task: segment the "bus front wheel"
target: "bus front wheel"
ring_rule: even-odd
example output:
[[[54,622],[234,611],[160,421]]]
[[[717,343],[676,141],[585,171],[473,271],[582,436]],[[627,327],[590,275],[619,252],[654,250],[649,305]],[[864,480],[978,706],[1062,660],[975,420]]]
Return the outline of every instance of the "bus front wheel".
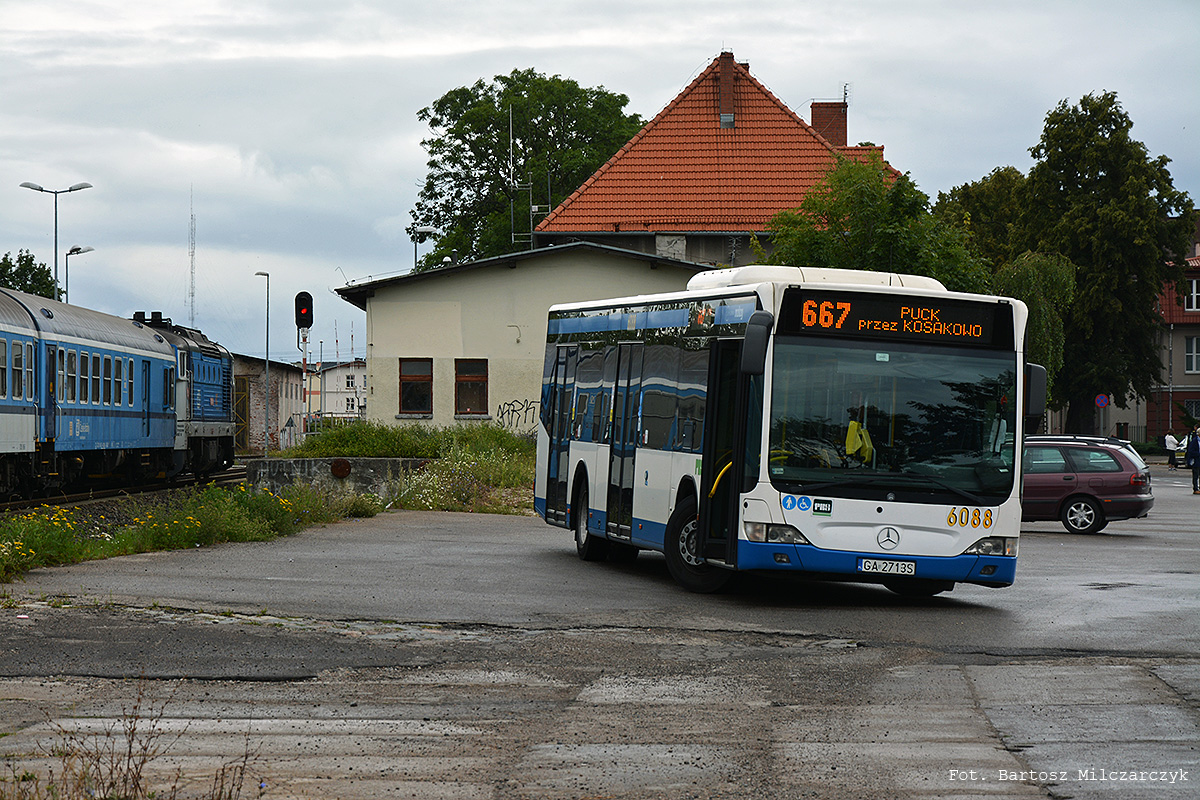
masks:
[[[699,551],[698,513],[695,497],[686,497],[677,505],[668,522],[664,544],[664,552],[670,573],[676,582],[688,591],[700,593],[709,593],[719,591],[729,582],[732,572],[707,565]]]

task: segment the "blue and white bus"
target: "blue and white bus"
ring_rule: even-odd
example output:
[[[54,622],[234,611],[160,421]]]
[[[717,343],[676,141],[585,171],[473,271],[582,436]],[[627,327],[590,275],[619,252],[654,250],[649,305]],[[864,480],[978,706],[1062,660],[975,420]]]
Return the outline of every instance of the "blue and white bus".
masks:
[[[880,583],[901,594],[932,595],[965,583],[1001,588],[1014,582],[1021,515],[1019,457],[1025,422],[1044,413],[1045,370],[1023,360],[1027,307],[1015,299],[950,292],[930,278],[888,273],[783,267],[754,266],[705,272],[690,280],[687,291],[553,306],[549,311],[534,504],[546,522],[572,530],[580,558],[630,560],[641,550],[663,551],[672,576],[689,591],[716,591],[738,570],[790,571],[822,579]]]

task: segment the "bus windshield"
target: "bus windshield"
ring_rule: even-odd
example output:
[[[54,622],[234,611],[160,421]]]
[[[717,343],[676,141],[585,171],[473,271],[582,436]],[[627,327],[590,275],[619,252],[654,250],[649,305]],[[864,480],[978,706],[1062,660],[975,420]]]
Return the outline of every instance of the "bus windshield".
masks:
[[[778,336],[775,343],[770,411],[769,474],[776,488],[787,493],[912,502],[997,505],[1012,495],[1015,477],[1016,363],[1015,352],[890,341],[828,339],[808,336]]]

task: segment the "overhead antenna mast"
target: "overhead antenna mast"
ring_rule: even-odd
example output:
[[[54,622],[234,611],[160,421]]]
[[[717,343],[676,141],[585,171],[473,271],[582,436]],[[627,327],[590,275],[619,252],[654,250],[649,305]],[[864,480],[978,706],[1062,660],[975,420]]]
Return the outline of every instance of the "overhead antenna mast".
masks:
[[[190,263],[189,300],[189,327],[195,328],[195,260],[196,238],[196,218],[194,212],[194,185],[190,185],[189,190],[190,220],[189,231],[189,257]]]

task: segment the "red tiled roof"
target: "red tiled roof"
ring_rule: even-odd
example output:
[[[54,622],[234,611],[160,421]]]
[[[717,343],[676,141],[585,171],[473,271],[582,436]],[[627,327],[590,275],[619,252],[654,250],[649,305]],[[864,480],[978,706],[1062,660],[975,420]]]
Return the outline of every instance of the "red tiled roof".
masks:
[[[882,147],[840,147],[830,143],[750,75],[748,65],[735,63],[732,53],[723,53],[630,141],[536,227],[539,232],[764,231],[769,220],[781,210],[797,207],[807,192],[824,177],[840,155],[864,159],[871,151],[882,153]],[[731,92],[734,127],[721,127],[721,111],[729,109]],[[724,103],[722,107],[722,70],[726,74]]]

